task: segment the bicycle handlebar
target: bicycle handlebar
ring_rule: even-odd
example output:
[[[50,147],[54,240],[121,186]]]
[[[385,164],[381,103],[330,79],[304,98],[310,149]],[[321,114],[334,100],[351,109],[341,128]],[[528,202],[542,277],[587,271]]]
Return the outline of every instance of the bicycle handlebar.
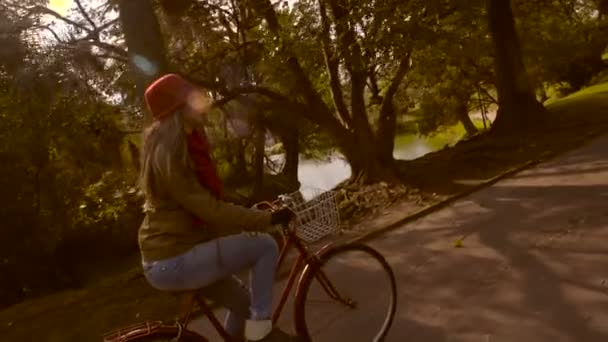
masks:
[[[271,202],[267,201],[263,201],[255,203],[253,206],[258,209],[263,210],[268,209],[272,211],[275,211],[288,206],[283,203],[282,202],[280,198]]]
[[[253,207],[259,210],[266,210],[275,211],[289,207],[282,200],[280,197],[275,200],[271,202],[267,201],[263,201],[255,203]],[[282,229],[286,229],[290,226],[291,222],[289,223],[281,224]]]

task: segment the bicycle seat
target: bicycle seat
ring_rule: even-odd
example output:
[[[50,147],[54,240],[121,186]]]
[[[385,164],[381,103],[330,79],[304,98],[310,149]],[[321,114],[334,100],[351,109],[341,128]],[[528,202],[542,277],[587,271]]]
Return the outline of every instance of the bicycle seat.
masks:
[[[163,291],[173,296],[178,297],[182,297],[187,295],[187,296],[200,294],[201,289],[196,289],[198,290],[181,290]]]
[[[199,307],[202,301],[206,305],[210,305],[214,302],[208,299],[205,295],[204,290],[206,288],[201,288],[199,289],[189,290],[169,291],[165,291],[168,293],[179,301],[181,307],[186,308],[190,307],[195,303],[199,304]]]
[[[178,317],[180,317],[182,321],[187,322],[192,315],[199,315],[196,313],[200,310],[204,313],[210,312],[209,303],[205,299],[202,289],[197,289],[193,290],[167,291],[164,291],[177,299],[178,303]],[[196,310],[197,303],[199,310]]]
[[[186,309],[191,308],[196,301],[196,298],[198,294],[198,290],[185,290],[183,291],[165,291],[170,295],[176,298],[180,307],[180,312]]]

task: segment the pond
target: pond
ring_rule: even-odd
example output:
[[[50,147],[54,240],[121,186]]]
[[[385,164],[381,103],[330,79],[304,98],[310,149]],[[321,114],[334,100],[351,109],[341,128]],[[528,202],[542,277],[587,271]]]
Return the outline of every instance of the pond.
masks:
[[[324,190],[330,189],[351,176],[350,165],[338,154],[327,160],[315,160],[300,158],[298,173],[302,190],[309,188]],[[415,135],[405,135],[397,136],[393,155],[397,159],[406,160],[410,160],[418,158],[428,153],[442,148],[447,144],[453,144],[462,136],[454,133],[437,135],[431,138],[420,137]]]

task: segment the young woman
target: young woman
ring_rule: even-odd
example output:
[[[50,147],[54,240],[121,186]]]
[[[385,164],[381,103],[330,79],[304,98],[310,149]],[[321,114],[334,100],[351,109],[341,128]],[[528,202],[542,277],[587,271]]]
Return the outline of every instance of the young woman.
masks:
[[[289,223],[294,214],[287,209],[271,213],[222,202],[222,187],[212,160],[204,130],[211,101],[205,92],[176,74],[168,74],[153,82],[145,92],[145,101],[155,120],[145,132],[141,164],[140,185],[145,195],[145,218],[139,230],[139,243],[145,277],[152,286],[160,290],[173,291],[203,288],[206,296],[229,308],[224,327],[231,335],[251,341],[293,341],[296,339],[273,327],[270,321],[273,285],[278,254],[278,249],[274,239],[269,234],[252,232],[263,232],[275,224]],[[250,295],[233,274],[247,268],[251,268]]]

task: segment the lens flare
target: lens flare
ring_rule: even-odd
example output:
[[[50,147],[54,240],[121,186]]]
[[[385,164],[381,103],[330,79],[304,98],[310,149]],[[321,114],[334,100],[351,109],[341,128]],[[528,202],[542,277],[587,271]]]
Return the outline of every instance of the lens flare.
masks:
[[[64,16],[68,14],[69,9],[70,9],[72,4],[72,0],[50,0],[48,4],[48,8],[58,13],[59,15]]]
[[[190,92],[187,97],[186,102],[189,107],[196,112],[205,113],[209,113],[211,105],[211,98],[202,90],[197,89]]]
[[[137,54],[132,57],[132,61],[135,66],[143,73],[149,76],[153,76],[154,75],[158,72],[158,67],[152,62],[150,61],[145,57]]]

